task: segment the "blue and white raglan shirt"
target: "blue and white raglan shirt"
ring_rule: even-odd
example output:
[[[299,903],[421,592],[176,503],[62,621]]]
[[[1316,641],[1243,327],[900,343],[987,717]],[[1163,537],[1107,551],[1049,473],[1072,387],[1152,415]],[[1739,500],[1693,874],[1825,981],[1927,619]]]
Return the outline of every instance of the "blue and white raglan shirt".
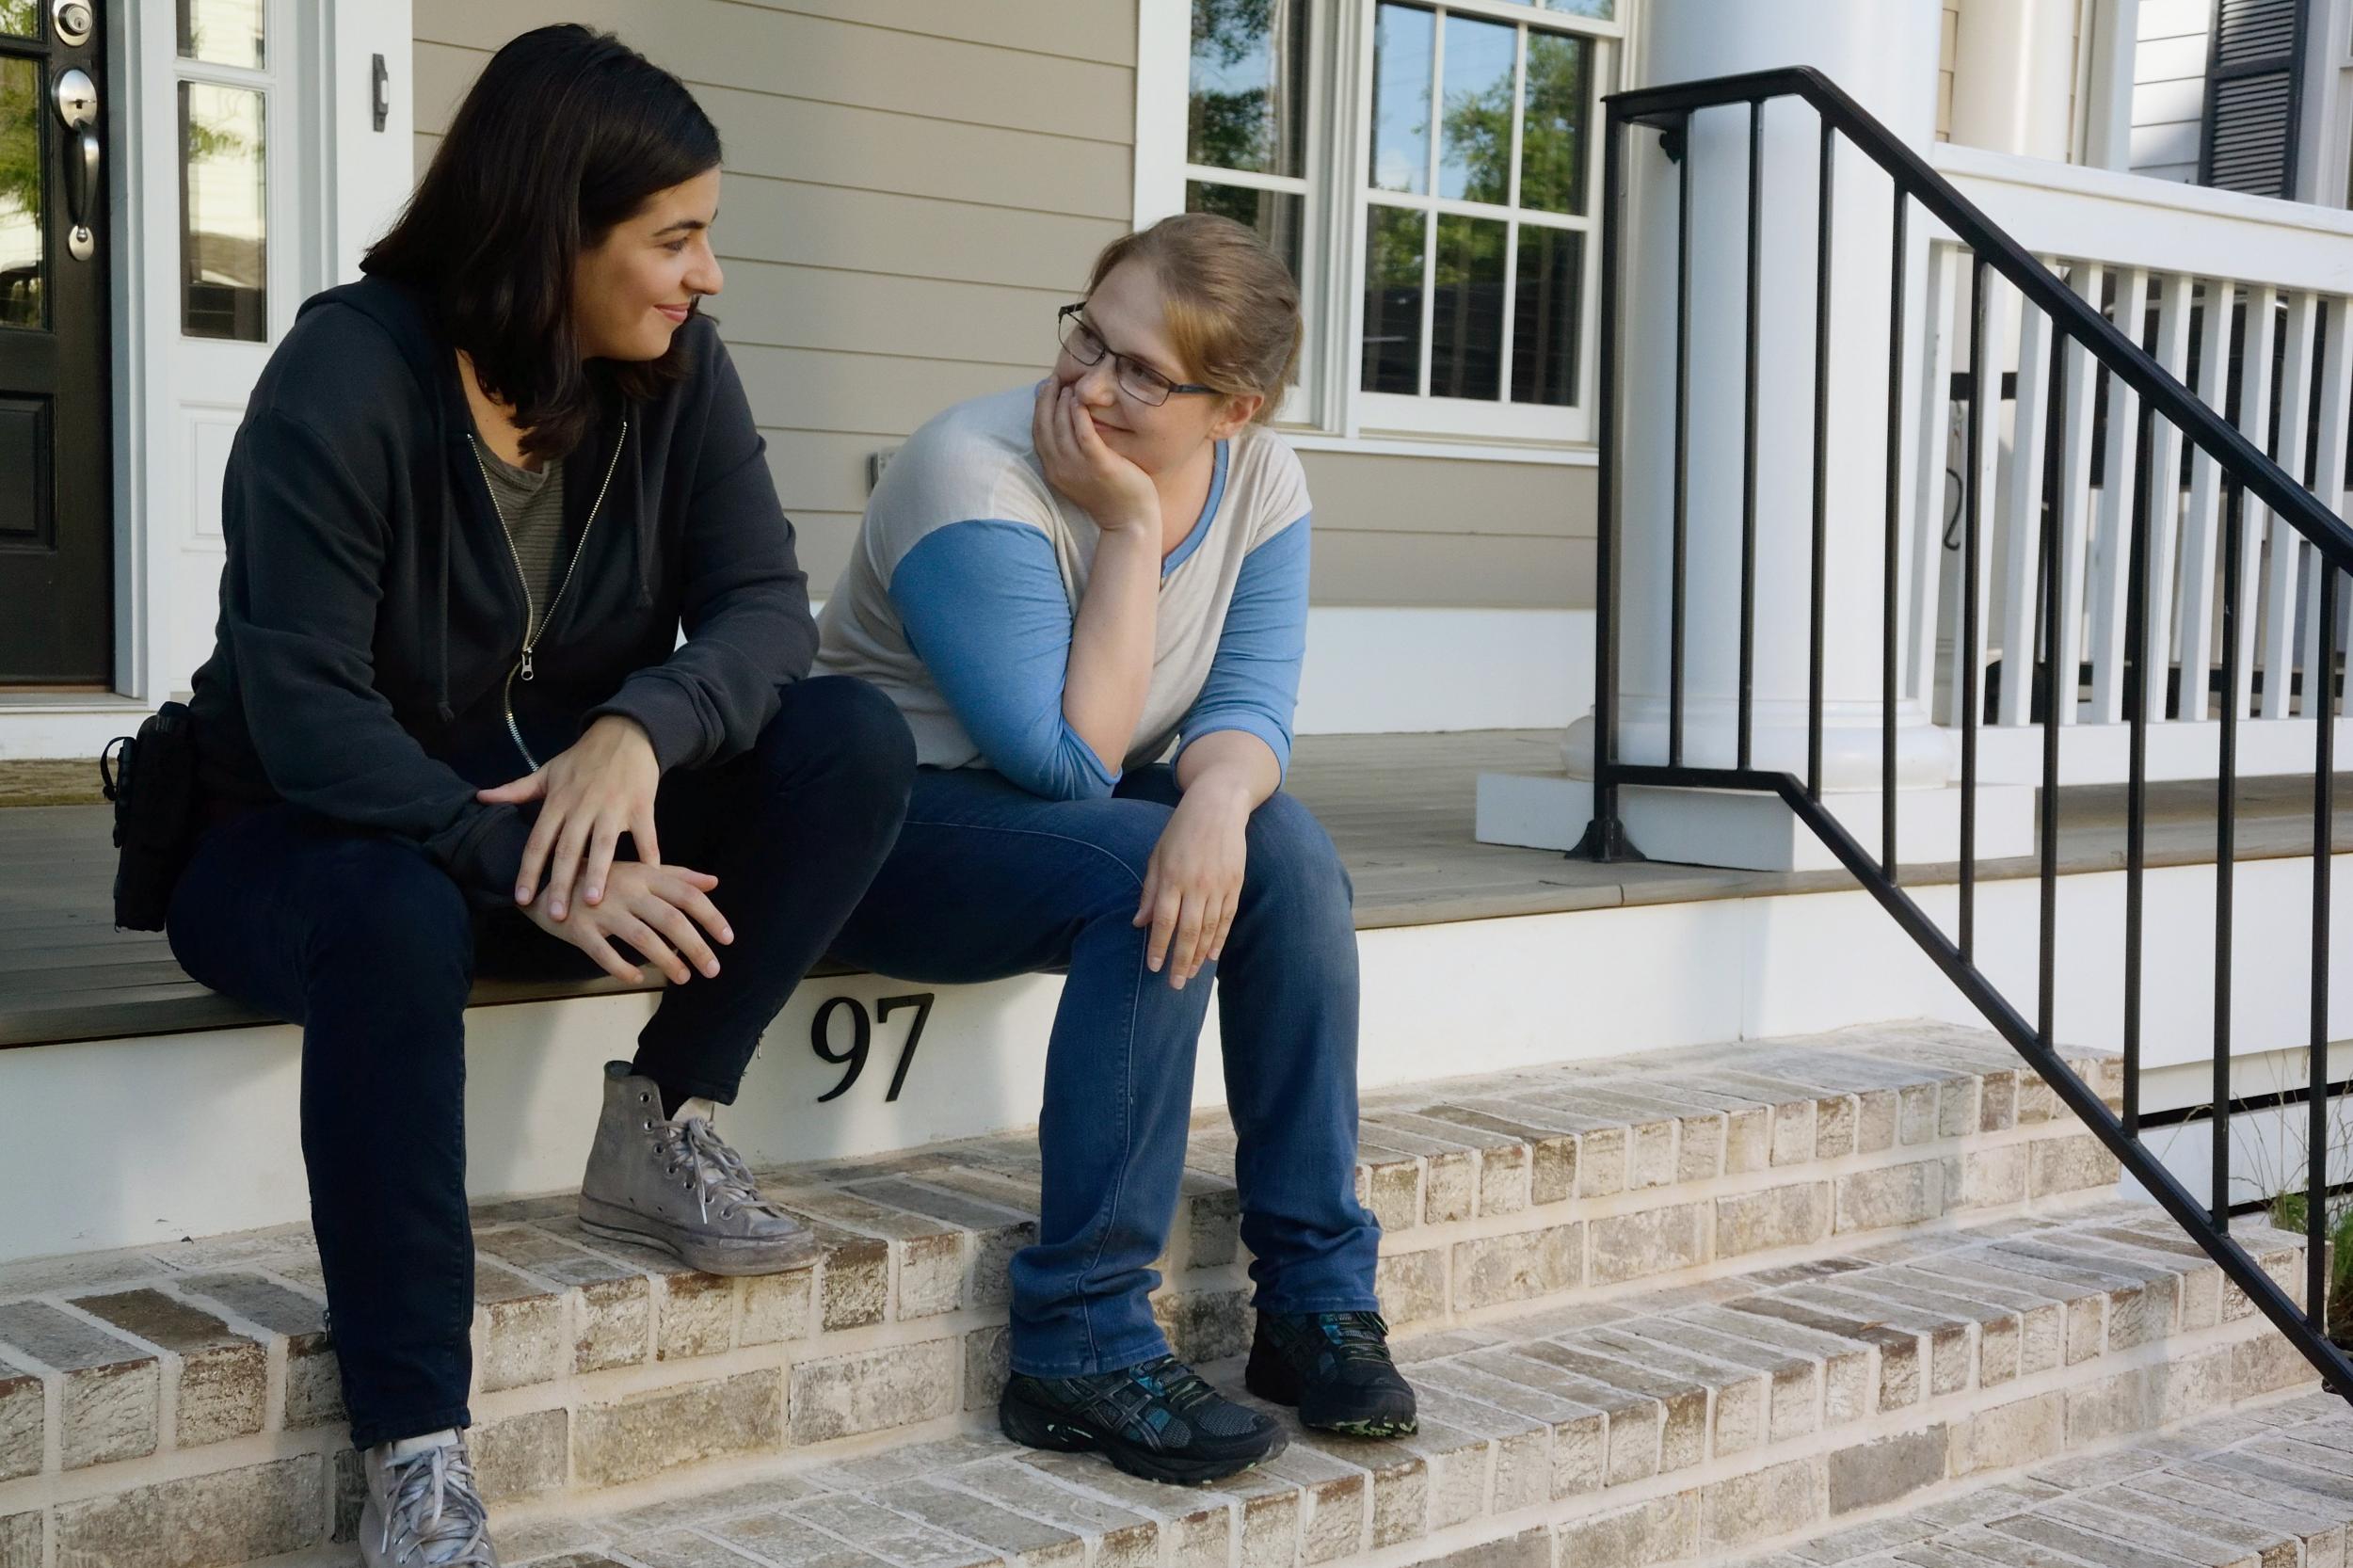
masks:
[[[1063,719],[1062,700],[1076,611],[1086,587],[1098,532],[1090,518],[1049,488],[1031,441],[1034,389],[1025,386],[954,406],[925,424],[894,455],[869,502],[851,560],[821,614],[816,673],[858,676],[888,695],[911,727],[920,764],[945,768],[987,767],[1041,797],[1073,799],[1109,794],[1122,774],[1221,729],[1259,736],[1287,768],[1305,644],[1309,555],[1309,503],[1301,464],[1281,439],[1256,425],[1218,446],[1209,501],[1182,543],[1162,564],[1152,680],[1132,744],[1124,757],[1100,758]]]

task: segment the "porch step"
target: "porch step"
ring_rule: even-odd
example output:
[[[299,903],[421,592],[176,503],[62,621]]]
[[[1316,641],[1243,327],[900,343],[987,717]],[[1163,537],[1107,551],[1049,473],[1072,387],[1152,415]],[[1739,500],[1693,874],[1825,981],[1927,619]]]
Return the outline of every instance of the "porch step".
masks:
[[[2023,1478],[1745,1560],[1739,1568],[2178,1568],[2185,1564],[2245,1568],[2341,1568],[2353,1528],[2353,1416],[2341,1399],[2317,1395],[2201,1420],[2175,1432],[2031,1468]]]
[[[1897,1025],[1441,1081],[1366,1096],[1360,1186],[1385,1224],[1381,1291],[1408,1346],[1490,1349],[1539,1308],[1593,1314],[1595,1326],[1663,1311],[1657,1286],[1684,1288],[1689,1305],[1770,1288],[1828,1292],[1851,1314],[1856,1247],[1952,1248],[1961,1219],[2045,1224],[2093,1212],[2132,1231],[2101,1243],[2119,1259],[2088,1276],[2022,1264],[1990,1332],[1925,1285],[1942,1316],[1899,1332],[1935,1335],[1925,1372],[1862,1318],[1850,1349],[1834,1353],[1805,1326],[1753,1325],[1782,1351],[1821,1352],[1839,1411],[1872,1414],[1907,1374],[1941,1396],[1971,1385],[1961,1362],[1989,1332],[1993,1384],[2062,1331],[2068,1368],[2105,1352],[2104,1307],[2070,1306],[2074,1293],[2124,1294],[2117,1309],[2144,1337],[2175,1321],[2233,1336],[2255,1325],[2220,1329],[2220,1274],[2151,1210],[2101,1208],[2117,1173],[2103,1150],[1991,1035],[1939,1025]],[[1005,1260],[1030,1235],[1038,1190],[1034,1140],[1017,1135],[942,1144],[887,1159],[802,1165],[765,1173],[768,1190],[819,1228],[825,1249],[812,1267],[765,1279],[719,1280],[580,1230],[568,1193],[477,1210],[476,1408],[486,1471],[502,1496],[580,1499],[780,1456],[825,1456],[985,1420],[1004,1371]],[[309,1235],[283,1228],[153,1249],[0,1267],[0,1517],[44,1514],[75,1530],[174,1496],[171,1487],[324,1487],[343,1446],[334,1361]],[[1227,1132],[1198,1126],[1158,1307],[1181,1354],[1207,1364],[1241,1352],[1249,1328]],[[325,1526],[328,1495],[313,1488],[309,1516]],[[1724,1278],[1772,1264],[1784,1273]]]
[[[1957,1519],[1981,1518],[1958,1493],[2040,1464],[2239,1404],[2260,1409],[2312,1384],[2306,1364],[2149,1208],[2115,1201],[2061,1220],[2023,1220],[1887,1243],[1836,1258],[1404,1338],[1399,1348],[1423,1400],[1420,1432],[1385,1445],[1297,1431],[1288,1450],[1256,1471],[1195,1491],[1132,1481],[1092,1457],[1032,1453],[1003,1441],[977,1410],[938,1435],[895,1437],[795,1460],[760,1448],[686,1496],[647,1475],[648,1465],[777,1419],[773,1384],[754,1405],[731,1384],[691,1409],[664,1400],[585,1414],[569,1434],[573,1483],[602,1480],[603,1498],[560,1497],[552,1485],[566,1461],[559,1432],[489,1421],[480,1442],[508,1562],[682,1568],[1297,1568],[1340,1562],[1463,1568],[1596,1568],[1694,1562],[1877,1516],[1897,1504],[1948,1503]],[[328,1520],[318,1488],[335,1487],[334,1518],[350,1514],[350,1464],[293,1461],[307,1527]],[[155,1515],[127,1500],[56,1514],[60,1547],[104,1541],[100,1521]],[[208,1482],[222,1496],[243,1488],[260,1519],[282,1471],[262,1465]],[[2249,1243],[2283,1279],[2299,1267],[2294,1237],[2255,1235]],[[1209,1368],[1221,1387],[1239,1389],[1239,1364]],[[806,1396],[798,1383],[782,1405],[788,1428]],[[632,1466],[605,1478],[583,1474],[586,1463]],[[2041,1498],[2053,1483],[2020,1483],[2021,1497]],[[147,1568],[136,1552],[108,1561]],[[325,1546],[304,1560],[341,1561]]]

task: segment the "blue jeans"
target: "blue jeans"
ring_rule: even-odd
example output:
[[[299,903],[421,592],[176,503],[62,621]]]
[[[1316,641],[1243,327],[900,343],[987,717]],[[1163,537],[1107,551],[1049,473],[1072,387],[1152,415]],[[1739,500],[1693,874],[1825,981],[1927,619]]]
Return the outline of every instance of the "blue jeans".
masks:
[[[172,898],[168,925],[172,952],[195,980],[303,1028],[299,1120],[313,1224],[355,1445],[361,1447],[469,1424],[473,1260],[465,1183],[463,1016],[474,973],[582,975],[600,972],[586,956],[510,909],[476,915],[456,884],[411,840],[366,832],[280,802],[231,817],[204,832]],[[872,688],[850,679],[795,682],[750,752],[710,768],[676,771],[661,782],[654,809],[665,858],[720,877],[713,898],[736,933],[719,976],[668,988],[639,1037],[636,1067],[682,1091],[729,1102],[760,1035],[861,894],[895,835],[914,768],[912,741],[895,709]]]
[[[1250,818],[1244,888],[1222,961],[1178,990],[1144,967],[1148,932],[1133,925],[1146,865],[1180,793],[1168,766],[1131,771],[1111,798],[1061,802],[1032,795],[990,771],[920,769],[899,841],[834,945],[839,958],[902,979],[956,984],[1065,966],[1068,973],[1049,1043],[1040,1132],[1044,1192],[1037,1240],[1012,1260],[1011,1365],[1019,1372],[1056,1377],[1123,1368],[1168,1352],[1148,1301],[1179,1194],[1198,1038],[1215,975],[1241,1217],[1258,1308],[1266,1313],[1373,1309],[1379,1226],[1354,1197],[1358,975],[1351,886],[1327,835],[1304,805],[1278,792]]]

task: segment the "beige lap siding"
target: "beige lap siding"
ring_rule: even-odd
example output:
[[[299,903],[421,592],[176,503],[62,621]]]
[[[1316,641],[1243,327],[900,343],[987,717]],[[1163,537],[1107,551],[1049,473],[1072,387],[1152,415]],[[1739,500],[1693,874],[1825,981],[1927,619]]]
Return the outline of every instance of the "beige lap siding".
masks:
[[[728,287],[712,310],[745,383],[814,593],[828,593],[846,562],[867,495],[867,462],[950,405],[1039,375],[1053,354],[1053,309],[1079,295],[1098,248],[1130,227],[1137,19],[1133,0],[995,0],[965,6],[928,0],[414,0],[417,168],[424,169],[466,88],[501,43],[526,28],[568,20],[612,30],[685,80],[718,125],[728,157],[717,241]],[[1300,456],[1319,503],[1313,600],[1321,603],[1559,607],[1592,603],[1593,471],[1526,464],[1307,452]]]

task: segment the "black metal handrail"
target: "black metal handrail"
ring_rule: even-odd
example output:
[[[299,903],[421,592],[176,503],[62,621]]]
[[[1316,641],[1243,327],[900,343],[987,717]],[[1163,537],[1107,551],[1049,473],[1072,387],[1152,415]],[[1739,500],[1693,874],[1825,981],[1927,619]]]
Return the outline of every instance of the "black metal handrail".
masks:
[[[1620,92],[1605,100],[1594,819],[1577,853],[1599,859],[1634,858],[1617,807],[1625,785],[1708,788],[1776,793],[2338,1393],[2353,1401],[2353,1360],[2327,1336],[2329,883],[2331,844],[2339,574],[2353,572],[2353,528],[1982,213],[1945,179],[1824,75],[1801,67]],[[1988,338],[1983,326],[1989,271],[1999,274],[2099,369],[2138,396],[2137,478],[2130,518],[2124,704],[2130,728],[2121,1113],[2113,1111],[2059,1056],[2055,1034],[2061,646],[2058,529],[2042,526],[2039,565],[2040,631],[2050,653],[2025,669],[2039,682],[2044,716],[2038,854],[2041,879],[2037,1016],[2030,1022],[1975,961],[1977,744],[1983,669],[1961,680],[1960,876],[1957,936],[1948,936],[1902,887],[1897,856],[1899,536],[1907,221],[1914,206],[1944,225],[1970,254],[1972,283],[1959,658],[1973,660],[1977,647]],[[2308,1110],[2305,1303],[2300,1306],[2230,1235],[2232,904],[2245,505],[2249,495],[2310,543],[2318,575],[2318,667],[2305,676],[2306,710],[2316,716],[2310,1083],[2300,1096]],[[2148,724],[2152,697],[2162,703],[2168,659],[2150,646],[2150,481],[2153,422],[2161,416],[2217,465],[2222,499],[2224,701],[2219,724],[2212,1202],[2201,1205],[2138,1137]],[[1887,172],[1894,187],[1882,619],[1881,850],[1876,859],[1821,802],[1830,354],[1834,155],[1843,141]],[[1819,116],[1806,777],[1753,763],[1762,111],[1769,100],[1803,99]],[[1736,766],[1689,766],[1684,760],[1690,370],[1691,142],[1694,113],[1748,105],[1747,360],[1743,440]],[[1673,471],[1670,488],[1668,759],[1662,765],[1618,756],[1623,488],[1618,481],[1625,143],[1631,127],[1659,132],[1677,166]],[[2046,440],[2042,499],[2056,512],[2061,485],[2057,440]],[[2048,417],[2056,424],[2063,403],[2070,357],[2056,341]],[[2345,431],[2321,443],[2318,460],[2345,462]]]

